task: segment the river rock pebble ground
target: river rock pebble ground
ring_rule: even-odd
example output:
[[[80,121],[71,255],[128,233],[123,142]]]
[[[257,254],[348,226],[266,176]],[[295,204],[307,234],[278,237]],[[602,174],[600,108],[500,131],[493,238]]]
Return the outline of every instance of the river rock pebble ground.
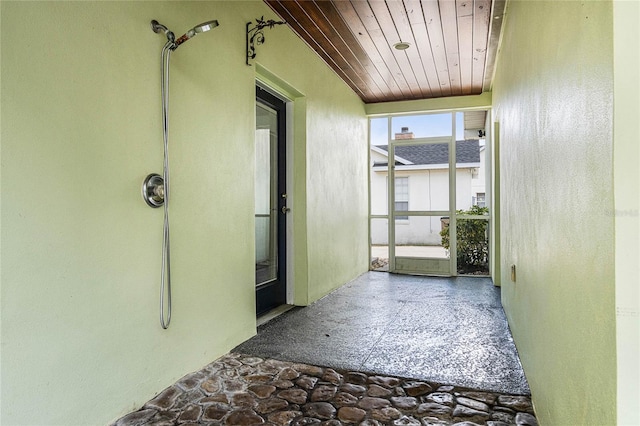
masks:
[[[478,425],[501,426],[508,425],[537,426],[530,396],[502,394],[469,389],[425,381],[351,371],[337,371],[330,368],[263,358],[232,352],[215,361],[199,371],[189,374],[160,393],[141,408],[117,420],[113,426],[163,425],[292,425],[356,425],[365,426],[388,425],[448,425],[469,426]]]

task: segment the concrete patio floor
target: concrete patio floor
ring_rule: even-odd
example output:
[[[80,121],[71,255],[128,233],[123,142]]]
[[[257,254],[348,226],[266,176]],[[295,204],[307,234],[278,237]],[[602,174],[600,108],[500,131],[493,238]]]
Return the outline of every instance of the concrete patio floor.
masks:
[[[295,308],[259,327],[257,336],[236,347],[234,351],[258,356],[344,369],[429,380],[477,389],[515,394],[529,394],[529,388],[500,302],[500,289],[494,286],[489,278],[464,277],[452,278],[425,277],[368,272],[307,307]]]
[[[257,335],[201,370],[188,374],[140,408],[115,422],[115,426],[164,425],[342,425],[378,426],[382,425],[537,426],[527,383],[500,302],[500,289],[493,286],[489,278],[431,278],[368,272],[306,308],[294,308],[260,326]]]

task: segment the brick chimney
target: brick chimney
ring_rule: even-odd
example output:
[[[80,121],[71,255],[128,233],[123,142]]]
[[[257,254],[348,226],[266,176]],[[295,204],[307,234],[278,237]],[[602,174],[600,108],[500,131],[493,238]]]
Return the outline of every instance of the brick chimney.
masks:
[[[401,133],[395,133],[395,140],[401,140],[414,139],[414,135],[413,132],[409,132],[409,128],[407,127],[402,127],[401,129]]]

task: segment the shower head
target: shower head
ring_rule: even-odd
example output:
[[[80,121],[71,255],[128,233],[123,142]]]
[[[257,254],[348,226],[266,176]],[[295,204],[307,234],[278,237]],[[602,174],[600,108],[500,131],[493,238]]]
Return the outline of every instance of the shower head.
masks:
[[[206,32],[218,26],[219,24],[217,20],[212,20],[200,24],[189,30],[183,35],[176,40],[175,41],[176,49],[180,45],[186,41],[190,39],[199,33]]]
[[[218,26],[219,24],[217,20],[213,20],[211,21],[205,22],[196,26],[193,30],[197,33],[206,32]]]

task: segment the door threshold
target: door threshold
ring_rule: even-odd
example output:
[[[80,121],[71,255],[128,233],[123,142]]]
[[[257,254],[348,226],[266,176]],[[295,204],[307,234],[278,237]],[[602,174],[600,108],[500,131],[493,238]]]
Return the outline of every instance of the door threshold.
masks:
[[[265,324],[271,320],[277,317],[295,307],[293,305],[283,304],[261,315],[257,319],[257,325],[258,327]]]

